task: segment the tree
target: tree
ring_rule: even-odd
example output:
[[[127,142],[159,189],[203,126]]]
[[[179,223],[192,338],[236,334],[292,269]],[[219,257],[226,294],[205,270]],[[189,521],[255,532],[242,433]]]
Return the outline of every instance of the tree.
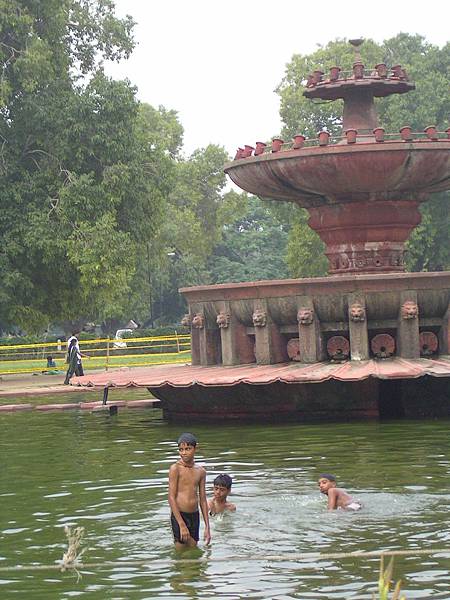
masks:
[[[211,283],[211,276],[205,265],[214,247],[221,238],[223,223],[227,221],[228,213],[232,212],[224,189],[226,181],[223,166],[228,157],[224,149],[214,145],[210,145],[205,148],[196,150],[190,157],[183,158],[175,151],[174,156],[171,187],[167,194],[167,202],[162,221],[155,236],[148,238],[146,243],[140,247],[137,275],[133,291],[134,314],[141,320],[151,325],[177,321],[184,308],[184,301],[178,293],[178,287]],[[171,114],[164,110],[160,116],[166,124],[155,127],[157,131],[176,131]]]
[[[131,286],[142,244],[156,234],[162,218],[172,173],[172,156],[180,145],[181,131],[174,114],[141,107],[136,99],[136,91],[129,82],[112,81],[103,73],[101,60],[118,60],[129,55],[133,47],[131,18],[119,19],[114,16],[114,3],[110,0],[0,0],[0,58],[2,65],[0,88],[2,107],[0,111],[0,182],[2,189],[0,268],[0,320],[36,329],[51,320],[102,319],[123,313]],[[159,126],[152,129],[152,119]]]
[[[215,247],[214,252],[208,263],[213,283],[235,282],[287,278],[288,272],[285,257],[286,253],[287,233],[285,226],[276,218],[271,209],[269,202],[261,200],[256,197],[230,192],[238,197],[240,211],[234,211],[234,219],[224,226],[222,241]]]
[[[433,123],[442,130],[448,126],[447,120],[450,109],[450,99],[448,93],[448,75],[450,68],[450,44],[441,49],[426,42],[422,36],[401,33],[379,45],[371,40],[366,40],[361,48],[362,61],[369,66],[383,61],[390,65],[400,62],[416,85],[416,90],[407,94],[396,95],[376,100],[380,123],[388,132],[394,132],[408,123],[416,131],[422,131],[425,126]],[[353,60],[353,50],[345,40],[334,40],[310,55],[295,55],[287,66],[285,75],[277,90],[281,101],[280,115],[284,123],[282,138],[287,139],[297,133],[303,133],[310,137],[316,137],[316,133],[324,127],[332,133],[339,133],[342,123],[342,101],[328,102],[313,102],[303,96],[304,86],[308,74],[318,68],[325,70],[334,64],[350,70]],[[428,270],[450,268],[450,219],[448,207],[449,193],[435,194],[431,202],[423,204],[421,208],[423,218],[421,226],[413,233],[408,244],[407,268],[415,270]],[[309,250],[311,243],[316,250],[321,243],[317,235],[306,226],[307,214],[304,210],[302,214],[291,213],[292,225],[288,259],[292,274],[299,276],[326,274],[325,263],[321,258],[312,265]]]
[[[403,124],[410,124],[415,131],[421,131],[426,125],[433,124],[443,131],[448,125],[448,116],[450,112],[450,98],[448,92],[448,78],[450,70],[450,44],[448,43],[441,49],[428,43],[420,35],[412,36],[400,33],[397,37],[384,41],[385,57],[392,62],[398,55],[411,78],[416,84],[416,91],[408,94],[397,95],[380,103],[379,110],[381,120],[386,130],[397,131]],[[450,212],[449,208],[450,192],[432,194],[432,199],[421,206],[422,222],[413,232],[407,244],[406,265],[409,271],[429,271],[450,269]]]
[[[198,222],[195,236],[186,231],[179,238],[171,220],[172,243],[178,240],[186,241],[186,245],[172,246],[173,251],[162,257],[155,279],[154,313],[156,324],[178,321],[185,308],[185,302],[181,295],[177,293],[178,288],[192,285],[261,280],[288,277],[288,271],[285,259],[287,238],[287,229],[275,216],[270,202],[263,201],[256,197],[230,190],[222,194],[216,205],[216,220],[220,225],[215,238],[211,240],[206,253],[203,245],[199,245],[198,236],[204,235],[202,221]],[[193,188],[196,189],[196,182],[192,181]],[[184,200],[188,203],[189,199],[187,195]],[[183,246],[183,253],[178,248]]]
[[[170,194],[167,218],[165,224],[166,229],[164,233],[167,241],[167,247],[177,249],[180,255],[188,254],[196,258],[199,263],[204,264],[213,247],[219,238],[222,226],[221,211],[223,202],[222,191],[225,186],[226,178],[223,169],[224,163],[229,159],[223,148],[215,145],[210,145],[205,148],[196,150],[187,160],[181,161],[177,164],[176,182]]]
[[[317,234],[307,225],[308,215],[306,210],[302,209],[298,209],[291,222],[292,227],[290,231],[289,239],[287,245],[287,263],[289,267],[289,272],[292,277],[313,277],[324,276],[327,274],[328,262],[324,253],[325,245]]]
[[[160,106],[156,109],[150,105],[143,103],[140,107],[141,116],[145,123],[145,128],[152,133],[153,139],[153,143],[166,150],[172,158],[179,158],[179,153],[181,149],[183,141],[183,127],[179,121],[177,112],[174,110],[167,110],[164,106]]]

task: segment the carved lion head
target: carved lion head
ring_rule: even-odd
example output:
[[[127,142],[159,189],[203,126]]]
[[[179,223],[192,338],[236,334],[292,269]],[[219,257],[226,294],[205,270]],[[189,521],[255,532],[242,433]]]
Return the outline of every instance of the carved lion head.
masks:
[[[297,313],[297,320],[299,324],[304,325],[310,325],[313,323],[314,317],[314,310],[311,308],[300,308]]]
[[[194,315],[194,317],[192,319],[192,327],[198,329],[202,329],[204,326],[204,317],[202,314],[198,313]]]
[[[259,327],[263,327],[266,325],[267,321],[267,315],[265,311],[261,309],[255,309],[255,310],[252,316],[254,326]]]
[[[191,323],[191,318],[190,314],[186,314],[182,317],[181,321],[181,325],[184,327],[190,327]]]
[[[361,303],[357,302],[354,302],[350,307],[350,319],[354,322],[361,322],[365,321],[366,317],[365,309]]]
[[[402,319],[408,320],[411,319],[415,319],[418,317],[419,311],[417,303],[413,301],[408,300],[403,303],[401,309],[401,313]]]
[[[217,315],[216,322],[220,329],[221,328],[226,328],[229,326],[230,322],[230,314],[226,312],[221,312]]]

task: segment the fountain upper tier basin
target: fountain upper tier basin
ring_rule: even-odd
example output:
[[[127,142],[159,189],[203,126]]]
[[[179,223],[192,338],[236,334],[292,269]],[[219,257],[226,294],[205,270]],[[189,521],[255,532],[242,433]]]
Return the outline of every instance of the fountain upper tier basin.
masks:
[[[450,186],[450,139],[434,140],[425,139],[411,142],[398,141],[374,142],[307,147],[264,154],[236,160],[225,165],[225,171],[236,185],[250,193],[273,199],[292,201],[305,208],[352,201],[405,200],[424,201],[429,193],[447,190]]]
[[[334,81],[327,80],[319,82],[312,87],[308,87],[303,93],[305,97],[312,99],[318,98],[328,100],[334,100],[342,98],[347,98],[349,94],[367,91],[374,97],[385,97],[394,94],[401,94],[406,93],[415,89],[415,85],[411,82],[394,78],[382,78],[374,76],[364,76],[364,79],[355,80],[354,77],[345,78]]]

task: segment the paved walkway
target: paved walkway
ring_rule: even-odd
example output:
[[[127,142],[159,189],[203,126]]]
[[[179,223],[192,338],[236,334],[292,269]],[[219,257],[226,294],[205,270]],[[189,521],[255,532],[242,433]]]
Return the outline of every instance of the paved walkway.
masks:
[[[92,388],[68,385],[64,385],[65,373],[54,375],[46,375],[42,374],[36,375],[26,374],[2,376],[0,380],[0,412],[13,412],[25,410],[31,410],[42,411],[76,409],[98,411],[114,409],[121,407],[128,408],[157,408],[159,400],[151,398],[147,390],[134,388],[125,392],[125,399],[123,391],[120,399],[115,400],[114,395],[110,393],[106,408],[102,404],[98,388]],[[61,403],[42,404],[43,396],[51,397],[57,394],[61,394]],[[83,401],[79,401],[77,397],[80,393],[84,394]],[[86,401],[86,393],[92,397],[92,401]],[[39,401],[33,403],[32,398],[40,397]],[[72,396],[74,400],[66,398],[68,395]],[[24,397],[30,401],[23,401]]]
[[[45,395],[52,395],[62,393],[66,394],[83,392],[84,393],[91,391],[90,388],[82,388],[78,386],[64,385],[65,373],[54,375],[41,374],[35,375],[30,374],[4,375],[0,377],[0,398]]]

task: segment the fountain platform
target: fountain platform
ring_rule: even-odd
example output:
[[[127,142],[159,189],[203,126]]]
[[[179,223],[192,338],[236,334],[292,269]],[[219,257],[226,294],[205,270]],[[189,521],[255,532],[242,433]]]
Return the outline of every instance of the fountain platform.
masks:
[[[341,420],[398,416],[423,417],[450,416],[450,272],[385,274],[382,278],[369,274],[201,286],[182,290],[190,307],[192,331],[192,365],[169,365],[111,371],[72,379],[73,384],[99,388],[146,387],[159,400],[165,418],[174,421],[238,421]]]
[[[159,399],[164,418],[176,422],[253,422],[342,420],[405,416],[411,418],[450,416],[450,396],[448,392],[448,379],[450,375],[450,355],[437,358],[403,359],[398,357],[381,360],[351,361],[331,363],[320,362],[307,365],[292,362],[274,365],[242,365],[226,367],[213,366],[205,367],[188,365],[160,366],[120,370],[74,378],[71,384],[92,389],[144,387]]]

